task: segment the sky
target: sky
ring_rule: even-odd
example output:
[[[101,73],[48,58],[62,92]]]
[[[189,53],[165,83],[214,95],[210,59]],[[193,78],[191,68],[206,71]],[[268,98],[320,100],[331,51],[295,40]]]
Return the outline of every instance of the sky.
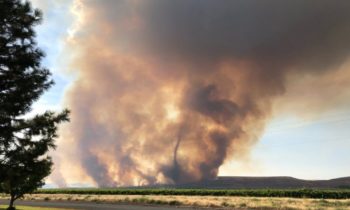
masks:
[[[47,54],[42,64],[50,69],[56,84],[34,104],[33,113],[40,113],[46,110],[60,110],[68,106],[72,111],[72,123],[62,126],[62,136],[57,140],[58,148],[54,153],[55,171],[46,182],[55,186],[90,186],[144,184],[163,182],[182,182],[190,173],[197,174],[191,180],[217,175],[222,176],[290,176],[303,179],[327,179],[349,176],[350,148],[350,63],[347,52],[348,43],[342,43],[341,33],[348,34],[349,28],[342,29],[342,16],[320,20],[340,27],[326,29],[316,24],[315,29],[300,29],[311,30],[311,34],[334,30],[327,39],[320,37],[319,48],[304,48],[296,42],[296,53],[286,57],[278,55],[286,52],[275,46],[291,47],[282,41],[265,41],[266,39],[279,40],[284,31],[295,25],[288,22],[311,23],[312,16],[302,14],[309,10],[310,5],[291,5],[299,10],[290,12],[293,17],[289,19],[278,13],[271,15],[283,16],[281,22],[275,22],[276,28],[244,27],[256,23],[248,17],[236,30],[243,30],[237,36],[226,38],[225,33],[232,35],[230,31],[224,31],[222,36],[211,32],[212,28],[217,31],[222,30],[221,26],[210,26],[223,16],[212,14],[210,1],[204,1],[203,5],[164,5],[158,1],[151,5],[144,5],[138,1],[123,1],[119,4],[106,1],[32,0],[33,5],[44,11],[44,22],[36,27],[38,45]],[[189,158],[188,153],[198,154],[189,149],[180,150],[182,145],[193,145],[196,140],[177,140],[174,157],[167,158],[160,164],[150,164],[149,168],[140,166],[142,157],[152,162],[156,159],[147,153],[157,153],[160,149],[146,140],[134,140],[142,136],[149,136],[161,142],[159,135],[149,133],[156,129],[172,133],[174,129],[147,126],[134,137],[127,129],[138,129],[137,126],[124,126],[141,121],[147,124],[154,122],[149,116],[150,111],[160,121],[162,115],[155,111],[160,107],[154,103],[168,105],[167,119],[176,121],[174,126],[193,128],[197,132],[181,131],[183,139],[199,138],[199,133],[208,131],[191,124],[199,124],[202,119],[207,127],[221,129],[225,138],[238,139],[227,142],[223,140],[228,149],[221,150],[219,144],[207,143],[216,150],[204,150],[208,156],[215,156],[215,161],[205,161],[201,155],[197,158]],[[285,74],[272,70],[257,76],[269,79],[255,79],[255,74],[240,74],[238,70],[233,70],[240,80],[232,79],[233,83],[224,81],[223,77],[209,74],[206,70],[197,73],[197,60],[205,61],[205,65],[223,69],[220,74],[231,68],[245,68],[253,72],[266,64],[267,68],[285,68]],[[238,9],[234,10],[238,15],[240,6],[253,16],[267,16],[273,12],[257,5],[235,5]],[[209,108],[196,102],[177,103],[182,93],[172,91],[178,88],[190,91],[189,97],[207,104]],[[253,47],[268,46],[257,50],[258,54],[270,50],[280,63],[267,56],[264,61],[251,54]],[[322,5],[323,0],[319,5],[311,6],[315,16],[339,9]],[[225,118],[232,110],[245,105],[247,112],[232,120]],[[233,47],[241,50],[235,51],[219,42],[206,42],[210,39],[232,40]],[[330,55],[317,52],[326,49],[338,58],[345,57],[334,65]],[[88,118],[91,110],[98,110],[102,108],[116,114],[116,120],[100,110]],[[137,106],[145,112],[140,120],[130,108]],[[251,100],[257,100],[256,107],[251,109],[246,103],[245,94]],[[189,125],[175,120],[185,111]],[[205,164],[212,172],[206,173],[192,168]],[[223,28],[234,22],[229,9]],[[215,95],[207,102],[201,97],[206,91]],[[184,15],[165,13],[170,6]],[[191,16],[186,12],[189,7],[198,12],[198,16]],[[162,23],[163,15],[166,23],[179,23],[174,29]],[[209,35],[200,35],[194,39],[189,34],[202,33],[206,30]],[[126,99],[116,104],[114,95]],[[208,24],[204,29],[196,26],[197,22]],[[230,130],[245,130],[244,134],[230,132]],[[180,161],[187,158],[192,165],[186,165]],[[337,54],[338,45],[344,46],[341,54]],[[143,76],[142,81],[135,76],[134,71]],[[226,156],[216,158],[219,152],[224,152]],[[274,1],[269,1],[268,7],[274,8]],[[201,89],[203,83],[214,83]],[[134,105],[139,98],[144,104]],[[103,156],[104,151],[116,156]],[[224,99],[216,98],[216,90]],[[306,70],[314,68],[322,69],[324,65],[326,70]],[[99,58],[106,61],[93,64]],[[93,99],[100,100],[103,96],[103,101],[99,104]],[[188,85],[193,83],[199,83],[193,88]],[[151,103],[146,102],[147,98],[156,101]],[[171,98],[175,98],[173,103],[167,103]],[[108,145],[113,145],[114,150],[109,150]],[[256,29],[258,33],[248,37]],[[163,74],[163,68],[171,69]],[[314,64],[313,57],[321,66]],[[213,10],[223,11],[219,6]],[[191,7],[200,7],[199,12]],[[178,47],[176,43],[181,43],[185,46]],[[251,83],[268,84],[260,86]],[[139,120],[125,120],[134,117]],[[154,15],[148,16],[149,9]],[[282,80],[275,85],[274,80]],[[109,84],[105,90],[103,83]],[[107,168],[105,162],[112,163]],[[139,91],[138,84],[144,89]],[[123,168],[128,172],[120,173]],[[274,92],[276,86],[281,89]],[[333,43],[334,36],[338,41]],[[165,142],[158,145],[169,145]],[[120,117],[124,112],[126,116]],[[180,144],[179,154],[177,149]]]

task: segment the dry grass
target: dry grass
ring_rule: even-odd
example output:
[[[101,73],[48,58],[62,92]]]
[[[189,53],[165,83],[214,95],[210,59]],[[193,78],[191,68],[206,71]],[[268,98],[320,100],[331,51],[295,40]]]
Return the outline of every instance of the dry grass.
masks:
[[[16,209],[19,210],[72,210],[74,209],[70,209],[56,208],[51,208],[37,207],[21,206],[16,206]],[[3,205],[0,205],[0,210],[6,210],[7,206]]]
[[[350,199],[340,199],[336,200],[332,199],[307,199],[285,198],[272,198],[250,197],[232,197],[198,196],[175,196],[153,195],[80,195],[58,194],[36,194],[34,195],[26,195],[24,199],[29,200],[54,200],[56,201],[63,200],[82,201],[99,202],[135,203],[177,205],[191,206],[210,207],[220,207],[248,209],[334,209],[338,210],[345,209],[350,209]]]

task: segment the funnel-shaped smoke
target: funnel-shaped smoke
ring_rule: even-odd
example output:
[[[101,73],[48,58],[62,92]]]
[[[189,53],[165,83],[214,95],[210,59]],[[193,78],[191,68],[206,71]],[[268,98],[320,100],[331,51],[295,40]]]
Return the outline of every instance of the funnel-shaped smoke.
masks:
[[[69,49],[77,51],[72,68],[79,70],[78,79],[67,96],[72,112],[72,122],[63,138],[73,139],[78,161],[87,174],[100,186],[123,185],[136,185],[160,183],[181,183],[217,177],[219,167],[233,154],[241,153],[256,141],[270,112],[272,99],[284,93],[286,76],[290,73],[317,75],[334,69],[348,58],[350,50],[350,1],[315,1],[293,0],[288,1],[272,0],[263,1],[241,0],[236,1],[194,0],[120,0],[90,1],[81,1],[84,15],[84,23],[76,33]]]

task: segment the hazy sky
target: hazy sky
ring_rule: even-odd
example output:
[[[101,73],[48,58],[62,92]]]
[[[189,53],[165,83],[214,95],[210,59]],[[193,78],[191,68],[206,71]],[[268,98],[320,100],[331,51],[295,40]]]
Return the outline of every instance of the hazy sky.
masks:
[[[237,159],[229,154],[225,162],[219,169],[219,175],[232,176],[290,176],[307,179],[326,179],[346,176],[350,176],[350,155],[349,151],[350,145],[350,71],[349,58],[348,60],[335,67],[333,71],[318,76],[310,75],[288,74],[284,94],[272,97],[270,117],[265,118],[266,124],[262,134],[246,153],[242,157]],[[86,17],[81,12],[84,1],[56,0],[32,0],[33,4],[44,11],[44,23],[37,27],[37,38],[39,46],[45,51],[46,57],[43,64],[52,71],[56,85],[47,92],[34,106],[34,112],[41,112],[47,109],[57,110],[68,105],[66,96],[79,79],[79,66],[71,64],[76,56],[77,50],[71,50],[75,37],[86,36],[79,33],[84,33],[79,27]],[[78,178],[69,178],[70,174],[62,174],[68,184],[78,183]],[[107,23],[102,22],[98,24],[105,25],[108,29]],[[132,25],[137,20],[130,20]],[[65,161],[56,164],[67,164]],[[92,180],[86,177],[87,183]],[[49,182],[56,179],[50,177]],[[79,177],[78,173],[71,176]],[[101,1],[95,1],[96,5]]]

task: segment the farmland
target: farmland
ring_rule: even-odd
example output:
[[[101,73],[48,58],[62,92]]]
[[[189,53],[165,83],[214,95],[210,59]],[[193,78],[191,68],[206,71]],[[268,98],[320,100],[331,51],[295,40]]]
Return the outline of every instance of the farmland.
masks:
[[[350,209],[350,199],[324,199],[302,198],[271,197],[227,196],[213,196],[209,195],[203,196],[193,195],[189,196],[185,195],[115,195],[98,194],[100,195],[92,194],[33,194],[31,195],[26,195],[24,200],[29,201],[43,202],[47,203],[52,202],[61,203],[62,201],[71,203],[80,202],[90,203],[98,205],[103,204],[128,205],[132,206],[137,205],[149,205],[157,207],[181,206],[198,207],[203,207],[212,209],[216,208],[235,209]]]
[[[212,207],[221,207],[239,209],[259,209],[263,208],[272,209],[350,209],[350,189],[239,189],[182,189],[164,188],[160,189],[154,188],[69,188],[65,189],[41,189],[30,195],[26,195],[22,200],[32,201],[61,202],[59,201],[74,202],[110,203],[119,204],[129,204],[179,206]],[[0,195],[0,199],[7,199],[6,195]]]
[[[169,195],[176,196],[174,195],[185,196],[229,196],[252,197],[278,197],[301,198],[333,199],[350,199],[350,189],[239,189],[217,189],[219,190],[211,189],[155,189],[149,188],[145,189],[111,188],[95,188],[85,189],[73,188],[71,189],[41,189],[35,192],[35,194],[68,194],[91,195]]]

